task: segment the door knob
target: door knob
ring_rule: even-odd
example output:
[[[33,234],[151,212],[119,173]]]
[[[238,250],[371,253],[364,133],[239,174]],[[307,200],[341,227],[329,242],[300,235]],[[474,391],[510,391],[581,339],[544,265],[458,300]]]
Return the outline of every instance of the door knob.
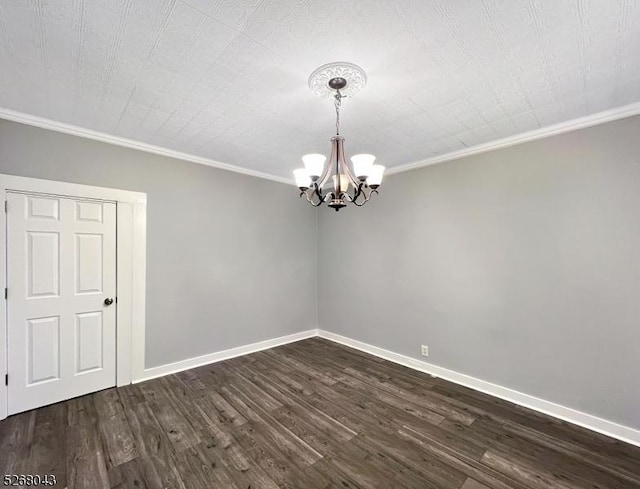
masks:
[[[111,305],[114,301],[113,298],[107,298],[104,300],[104,304],[107,306]]]

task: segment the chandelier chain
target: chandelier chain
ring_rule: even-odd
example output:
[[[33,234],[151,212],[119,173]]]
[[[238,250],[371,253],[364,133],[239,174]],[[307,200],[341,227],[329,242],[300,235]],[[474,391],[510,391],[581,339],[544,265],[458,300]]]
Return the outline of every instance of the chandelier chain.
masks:
[[[336,112],[336,134],[339,135],[340,115],[341,99],[346,96],[343,96],[340,91],[341,90],[336,90],[336,94],[334,96],[334,104]]]

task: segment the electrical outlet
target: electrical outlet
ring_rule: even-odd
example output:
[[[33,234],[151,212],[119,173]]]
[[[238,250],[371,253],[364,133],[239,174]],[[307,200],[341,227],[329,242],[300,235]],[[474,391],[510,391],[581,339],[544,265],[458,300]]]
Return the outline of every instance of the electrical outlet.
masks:
[[[421,347],[421,355],[424,356],[429,356],[429,352],[428,347],[429,346],[423,345]]]

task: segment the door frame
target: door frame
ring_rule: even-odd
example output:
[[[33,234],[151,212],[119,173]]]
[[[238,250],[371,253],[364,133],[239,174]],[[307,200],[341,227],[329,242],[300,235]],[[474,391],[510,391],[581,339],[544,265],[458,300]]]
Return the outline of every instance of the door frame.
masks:
[[[145,332],[146,246],[146,193],[24,177],[0,174],[0,201],[6,203],[8,191],[52,196],[105,201],[116,203],[117,226],[116,231],[116,268],[117,305],[116,320],[116,386],[122,386],[142,377],[144,372]],[[8,372],[7,315],[7,300],[0,298],[0,421],[8,416],[8,387],[3,379]],[[7,288],[7,237],[6,212],[0,212],[0,289]]]

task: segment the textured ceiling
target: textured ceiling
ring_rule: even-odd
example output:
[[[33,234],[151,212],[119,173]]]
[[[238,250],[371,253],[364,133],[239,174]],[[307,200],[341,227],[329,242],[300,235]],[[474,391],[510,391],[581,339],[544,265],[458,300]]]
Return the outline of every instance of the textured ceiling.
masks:
[[[4,0],[0,2],[0,107],[11,109],[287,178],[306,152],[327,152],[334,125],[332,103],[316,98],[307,87],[307,76],[320,64],[342,60],[357,63],[367,71],[370,83],[355,99],[345,100],[341,126],[348,154],[367,152],[377,154],[379,163],[393,167],[639,101],[640,90],[640,0],[464,0],[454,1],[404,0],[372,1],[294,0]]]

